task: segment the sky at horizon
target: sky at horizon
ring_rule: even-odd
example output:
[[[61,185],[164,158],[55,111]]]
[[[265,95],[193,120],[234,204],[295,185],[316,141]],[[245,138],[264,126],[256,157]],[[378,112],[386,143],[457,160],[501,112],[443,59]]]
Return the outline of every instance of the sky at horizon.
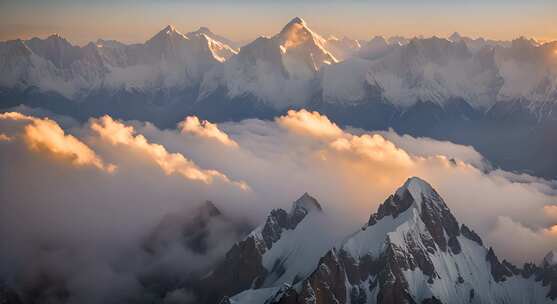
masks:
[[[446,37],[456,31],[465,36],[507,40],[523,36],[535,38],[541,41],[557,40],[557,0],[531,0],[527,1],[511,0],[467,0],[463,1],[447,0],[425,0],[420,2],[409,0],[303,0],[299,1],[287,0],[277,4],[271,1],[241,0],[162,0],[154,1],[140,0],[100,1],[72,0],[0,0],[0,40],[21,38],[42,37],[57,33],[74,43],[82,45],[99,38],[114,39],[128,43],[145,41],[167,25],[172,24],[181,32],[191,31],[205,25],[215,32],[241,42],[246,42],[262,35],[271,35],[277,32],[293,17],[298,16],[306,20],[311,28],[323,35],[346,36],[357,39],[367,40],[377,35],[390,36],[400,35],[408,37],[421,36],[434,36]]]

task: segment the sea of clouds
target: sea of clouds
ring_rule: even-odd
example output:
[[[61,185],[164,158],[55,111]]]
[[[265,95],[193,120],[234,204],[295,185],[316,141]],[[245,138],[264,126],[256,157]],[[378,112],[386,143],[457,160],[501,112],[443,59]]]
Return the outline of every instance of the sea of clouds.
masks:
[[[409,177],[419,176],[433,185],[461,223],[465,223],[478,232],[488,246],[493,246],[499,256],[514,262],[539,261],[550,249],[557,248],[557,182],[495,169],[473,147],[397,134],[393,131],[369,132],[356,129],[342,129],[317,112],[292,111],[271,121],[253,119],[216,125],[196,117],[187,117],[173,129],[159,129],[150,123],[118,120],[105,116],[91,119],[84,125],[67,118],[21,107],[0,115],[0,240],[0,278],[18,290],[72,303],[117,303],[127,300],[157,299],[166,303],[196,301],[190,291],[178,289],[158,297],[149,293],[142,279],[146,276],[168,275],[179,278],[208,271],[240,236],[226,226],[235,223],[261,224],[272,208],[290,208],[290,203],[306,192],[316,197],[335,224],[315,233],[353,232],[364,224],[380,203]],[[153,256],[145,252],[143,245],[147,237],[168,214],[186,214],[205,200],[211,200],[231,221],[210,226],[209,249],[202,255],[182,246],[168,246],[168,252]]]

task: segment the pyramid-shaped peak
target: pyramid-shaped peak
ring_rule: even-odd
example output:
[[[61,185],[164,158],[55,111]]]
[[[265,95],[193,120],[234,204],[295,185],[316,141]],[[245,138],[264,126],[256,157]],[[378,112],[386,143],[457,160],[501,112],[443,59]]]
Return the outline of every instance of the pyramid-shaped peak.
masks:
[[[175,27],[171,25],[169,25],[160,31],[150,39],[146,42],[148,43],[152,43],[156,42],[159,43],[165,41],[177,39],[179,40],[182,39],[188,39],[188,38],[178,31],[177,31]]]
[[[417,200],[421,198],[422,194],[425,195],[429,195],[435,191],[429,183],[422,179],[418,177],[409,177],[402,187],[397,190],[397,193],[400,193],[405,190],[408,190],[413,197]]]
[[[306,24],[304,20],[298,17],[295,17],[295,18],[285,25],[281,31],[282,34],[297,32],[301,30],[306,32],[310,31]]]
[[[172,25],[167,25],[161,32],[169,33],[173,32],[177,32],[176,28]]]
[[[400,214],[412,207],[417,209],[420,214],[425,211],[433,216],[438,217],[452,216],[445,203],[429,183],[418,177],[411,177],[392,195],[387,198],[379,207],[377,213],[371,215],[368,225],[372,225],[377,221],[388,215],[389,215],[395,218]]]
[[[302,18],[298,17],[294,17],[287,25],[287,26],[297,24],[304,26],[306,25],[305,21]]]
[[[154,38],[158,38],[174,36],[183,36],[183,34],[178,31],[173,25],[167,25],[167,26],[157,33],[152,39]]]
[[[295,212],[294,211],[302,209],[308,212],[315,211],[322,211],[322,207],[321,206],[315,198],[310,195],[306,192],[300,197],[300,198],[293,203],[291,213]]]

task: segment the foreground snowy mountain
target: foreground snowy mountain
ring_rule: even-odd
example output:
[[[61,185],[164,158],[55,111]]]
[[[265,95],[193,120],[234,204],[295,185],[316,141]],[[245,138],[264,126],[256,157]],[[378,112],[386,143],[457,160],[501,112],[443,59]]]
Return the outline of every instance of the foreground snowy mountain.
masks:
[[[500,261],[492,249],[485,247],[480,237],[464,224],[460,225],[438,193],[426,182],[418,178],[411,178],[385,201],[371,217],[361,230],[348,237],[340,246],[333,248],[321,257],[318,264],[310,275],[301,279],[283,281],[284,285],[270,288],[261,284],[246,284],[251,288],[231,298],[225,298],[224,303],[356,303],[360,304],[371,303],[557,303],[557,265],[554,253],[549,253],[540,266],[525,264],[523,268],[519,268],[504,260]]]

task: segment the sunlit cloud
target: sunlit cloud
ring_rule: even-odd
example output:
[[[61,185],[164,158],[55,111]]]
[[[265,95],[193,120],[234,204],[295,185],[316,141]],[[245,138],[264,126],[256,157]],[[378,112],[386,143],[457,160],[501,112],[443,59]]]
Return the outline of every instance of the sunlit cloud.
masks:
[[[93,166],[99,169],[109,172],[114,172],[117,167],[112,164],[107,164],[90,148],[83,142],[71,135],[65,133],[63,129],[54,121],[47,118],[38,118],[14,112],[0,114],[0,120],[21,120],[30,122],[23,128],[23,137],[29,148],[36,151],[45,151],[51,154],[70,160],[71,163],[77,166]]]
[[[411,166],[411,158],[405,151],[397,147],[391,142],[387,140],[382,136],[377,134],[365,134],[360,136],[352,136],[349,138],[342,137],[333,141],[330,145],[334,150],[342,152],[350,152],[360,157],[379,162],[395,162],[403,166]]]
[[[91,129],[97,133],[105,140],[114,145],[124,145],[138,150],[142,152],[159,166],[166,175],[177,174],[189,180],[193,180],[200,181],[207,184],[213,183],[216,178],[227,183],[232,183],[244,190],[248,190],[249,186],[244,182],[238,182],[232,181],[224,174],[216,170],[207,170],[199,168],[196,164],[179,153],[169,153],[163,145],[151,143],[141,134],[136,134],[134,127],[126,125],[118,121],[113,120],[110,116],[106,115],[100,118],[91,120]]]
[[[236,148],[238,147],[238,144],[233,140],[225,133],[219,129],[217,124],[212,123],[206,120],[201,120],[195,116],[187,116],[178,126],[182,133],[187,134],[192,134],[199,137],[204,138],[211,139],[221,143],[224,145]]]
[[[319,138],[328,139],[340,136],[343,132],[337,125],[330,121],[327,117],[316,112],[311,112],[304,109],[299,111],[291,110],[287,111],[287,115],[276,118],[276,122],[282,127],[299,135],[301,135]]]
[[[5,141],[12,141],[13,139],[14,138],[3,133],[0,133],[0,142]]]
[[[547,229],[548,233],[556,237],[557,239],[557,225],[555,225],[551,226],[551,227]]]
[[[553,220],[557,221],[557,205],[550,205],[548,206],[544,206],[544,211],[547,215],[547,216]]]

